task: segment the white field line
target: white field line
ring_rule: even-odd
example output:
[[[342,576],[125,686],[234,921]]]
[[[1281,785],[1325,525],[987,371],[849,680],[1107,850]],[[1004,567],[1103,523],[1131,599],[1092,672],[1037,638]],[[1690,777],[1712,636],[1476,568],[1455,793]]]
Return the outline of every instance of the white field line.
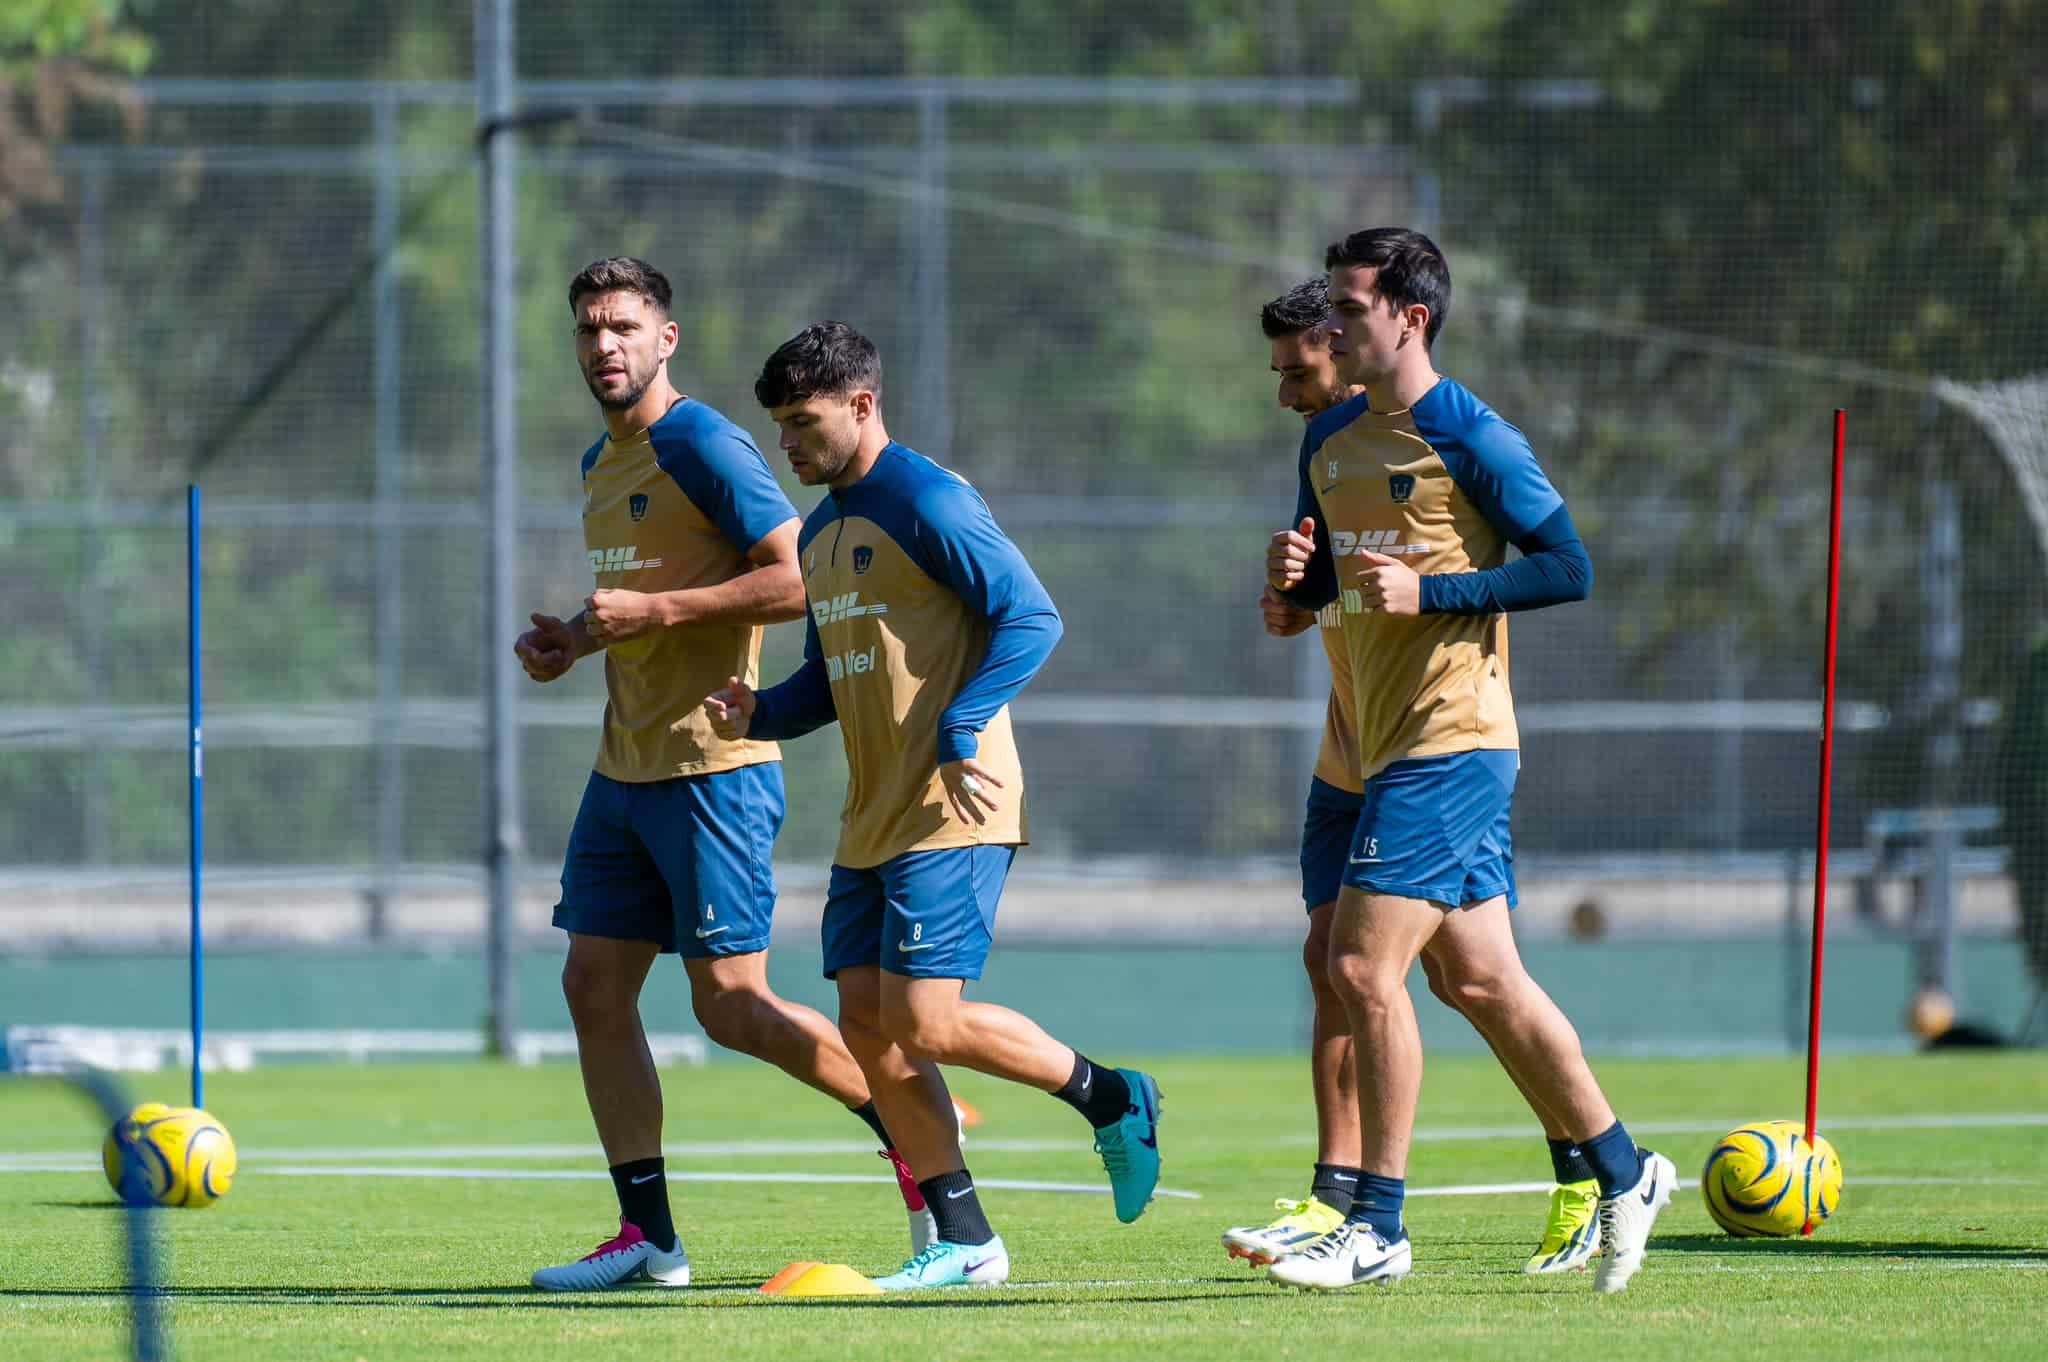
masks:
[[[2048,1112],[2016,1112],[2012,1113],[1928,1113],[1888,1116],[1825,1117],[1818,1122],[1821,1135],[1842,1130],[1918,1130],[1985,1129],[2048,1126]],[[1627,1122],[1631,1134],[1721,1134],[1762,1118],[1754,1115],[1741,1119]],[[1455,1141],[1518,1137],[1537,1133],[1534,1125],[1479,1127],[1448,1127],[1417,1130],[1416,1140]],[[1312,1135],[1297,1142],[1313,1143]]]
[[[267,1151],[270,1158],[305,1163],[332,1161],[359,1164],[384,1161],[408,1162],[431,1159],[588,1159],[602,1156],[598,1145],[550,1144],[284,1148]],[[2048,1127],[2048,1112],[1863,1115],[1822,1121],[1822,1132],[1862,1129],[1923,1130]],[[677,1142],[663,1147],[668,1157],[781,1157],[793,1155],[873,1155],[874,1144],[850,1141]],[[1456,1142],[1531,1137],[1539,1132],[1534,1124],[1460,1127],[1418,1127],[1415,1142]],[[970,1137],[964,1148],[999,1153],[1089,1153],[1091,1146],[1085,1142],[1044,1139],[998,1139]],[[1632,1122],[1631,1134],[1722,1134],[1745,1123],[1740,1119]],[[32,1166],[31,1160],[71,1161],[74,1153],[55,1151],[0,1155],[0,1172]],[[1315,1144],[1312,1132],[1282,1136],[1275,1143],[1290,1146]]]
[[[366,1148],[318,1147],[267,1150],[270,1158],[300,1162],[345,1161],[359,1162],[434,1159],[584,1159],[602,1157],[597,1144],[561,1144],[392,1147]],[[814,1141],[690,1142],[665,1144],[663,1154],[671,1158],[714,1157],[770,1157],[836,1155],[874,1155],[878,1147],[870,1141]],[[1039,1139],[970,1139],[963,1146],[966,1150],[1011,1153],[1034,1153],[1088,1151],[1093,1147],[1085,1142]]]
[[[266,1159],[299,1163],[332,1162],[370,1163],[449,1159],[472,1160],[589,1160],[602,1158],[601,1148],[595,1144],[542,1144],[277,1148],[265,1150]],[[822,1156],[827,1155],[875,1155],[875,1144],[848,1141],[683,1142],[664,1146],[663,1153],[669,1158]],[[970,1151],[1009,1153],[1055,1153],[1090,1152],[1093,1146],[1083,1142],[1036,1139],[970,1140],[963,1146]],[[67,1159],[76,1156],[70,1151],[0,1155],[0,1169],[10,1160]]]
[[[522,1181],[608,1181],[609,1172],[592,1169],[538,1169],[413,1165],[299,1165],[261,1161],[244,1165],[240,1172],[269,1176],[384,1178]],[[722,1170],[678,1170],[667,1173],[668,1181],[680,1183],[882,1185],[894,1181],[888,1176],[808,1172],[757,1172]],[[1554,1185],[1546,1181],[1503,1182],[1408,1188],[1408,1196],[1466,1196],[1548,1194]],[[102,1171],[99,1164],[70,1155],[0,1156],[0,1173],[85,1173]],[[1991,1177],[1981,1178],[1869,1177],[1849,1179],[1854,1186],[2039,1186],[2037,1179]],[[1107,1196],[1109,1189],[1102,1184],[980,1178],[976,1185],[989,1189]],[[1155,1194],[1166,1198],[1200,1200],[1200,1192],[1162,1187]]]
[[[364,1166],[326,1165],[275,1165],[259,1163],[242,1166],[238,1175],[379,1178],[407,1178],[457,1180],[548,1181],[573,1180],[609,1181],[609,1171],[589,1169],[532,1169],[386,1165]],[[668,1172],[667,1181],[695,1183],[895,1185],[894,1175],[862,1175],[803,1172],[687,1171]],[[1104,1184],[977,1178],[976,1186],[992,1189],[1109,1196],[1111,1190]],[[34,1166],[19,1166],[14,1158],[0,1158],[0,1173],[53,1172],[70,1173],[103,1172],[101,1164],[72,1157],[62,1161],[46,1157]],[[1199,1201],[1199,1192],[1159,1187],[1155,1196]]]

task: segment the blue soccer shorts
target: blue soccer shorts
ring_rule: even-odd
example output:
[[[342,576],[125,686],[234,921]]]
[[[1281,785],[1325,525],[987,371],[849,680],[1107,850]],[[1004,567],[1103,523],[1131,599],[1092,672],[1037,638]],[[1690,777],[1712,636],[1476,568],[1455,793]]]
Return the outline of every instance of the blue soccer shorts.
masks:
[[[1312,777],[1308,794],[1300,853],[1304,907],[1310,911],[1337,899],[1364,799],[1361,794],[1353,793]]]
[[[725,771],[642,783],[620,782],[593,771],[572,829],[562,874],[562,897],[553,914],[554,925],[572,933],[656,943],[661,950],[693,958],[746,954],[767,948],[776,893],[770,856],[786,810],[781,763],[767,762]]]
[[[1517,901],[1509,817],[1519,765],[1519,753],[1512,750],[1477,750],[1394,762],[1368,780],[1344,871],[1343,884],[1363,891],[1429,901],[1447,907],[1469,906],[1504,894],[1511,908]]]
[[[921,978],[980,979],[990,947],[998,901],[1017,848],[1007,845],[982,845],[908,852],[869,869],[833,865],[821,927],[824,975],[830,979],[841,969],[877,964],[888,973]]]

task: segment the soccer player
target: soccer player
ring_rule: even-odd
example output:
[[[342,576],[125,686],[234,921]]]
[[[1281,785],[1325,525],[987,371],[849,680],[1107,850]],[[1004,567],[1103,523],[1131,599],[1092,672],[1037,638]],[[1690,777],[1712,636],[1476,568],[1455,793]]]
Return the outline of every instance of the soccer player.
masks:
[[[704,707],[728,741],[793,738],[838,720],[850,778],[822,927],[825,973],[837,983],[841,1028],[938,1224],[938,1239],[877,1284],[888,1290],[1002,1282],[1010,1271],[1005,1247],[988,1222],[963,1159],[941,1064],[959,1065],[1043,1090],[1074,1107],[1092,1127],[1121,1222],[1138,1219],[1158,1182],[1160,1091],[1148,1074],[1099,1066],[1009,1008],[963,1000],[964,982],[982,976],[1001,890],[1017,848],[1027,841],[1022,773],[1006,705],[1037,673],[1061,634],[1061,619],[1041,584],[968,482],[888,437],[881,414],[882,369],[876,347],[852,327],[830,321],[808,326],[770,355],[755,386],[799,481],[831,490],[806,520],[797,545],[810,611],[803,665],[785,682],[758,693],[736,674]]]
[[[1222,1236],[1227,1252],[1260,1268],[1299,1250],[1344,1222],[1360,1173],[1357,1093],[1349,1018],[1329,976],[1330,926],[1362,800],[1350,665],[1338,606],[1313,613],[1296,607],[1267,584],[1260,600],[1266,631],[1276,637],[1295,637],[1317,626],[1333,674],[1322,745],[1310,783],[1300,856],[1308,926],[1303,955],[1313,998],[1311,1077],[1317,1116],[1318,1152],[1308,1196],[1275,1200],[1281,1215],[1265,1225],[1233,1227]],[[1304,423],[1365,390],[1338,377],[1325,326],[1329,313],[1327,280],[1317,275],[1263,306],[1260,317],[1280,405],[1298,414]],[[1550,1115],[1539,1108],[1558,1185],[1553,1189],[1544,1235],[1523,1270],[1533,1274],[1582,1268],[1594,1252],[1593,1215],[1598,1192],[1590,1168]],[[1456,1011],[1458,997],[1444,987],[1434,954],[1425,948],[1421,962],[1432,993]]]
[[[1361,1176],[1345,1223],[1270,1269],[1275,1280],[1302,1288],[1338,1289],[1407,1275],[1412,1253],[1402,1219],[1406,1166],[1422,1072],[1421,1044],[1405,978],[1425,949],[1434,955],[1442,981],[1515,1079],[1581,1150],[1598,1184],[1599,1292],[1621,1291],[1641,1265],[1652,1224],[1676,1183],[1671,1160],[1635,1145],[1597,1085],[1569,1021],[1522,967],[1509,924],[1515,892],[1508,821],[1520,756],[1508,682],[1506,613],[1585,598],[1592,565],[1564,506],[1521,433],[1432,365],[1431,349],[1451,301],[1448,263],[1429,238],[1405,229],[1366,229],[1331,246],[1325,256],[1332,314],[1327,327],[1340,378],[1367,390],[1312,419],[1302,447],[1296,526],[1272,537],[1266,583],[1303,609],[1339,605],[1352,677],[1363,797],[1332,925],[1330,975],[1351,1020],[1361,1121]],[[1525,556],[1508,564],[1508,544]]]
[[[577,358],[607,431],[582,457],[583,529],[597,588],[570,620],[535,613],[514,650],[535,682],[555,681],[584,656],[604,652],[607,698],[600,747],[569,840],[554,923],[569,934],[563,987],[577,1037],[585,1089],[622,1211],[620,1233],[577,1262],[536,1271],[532,1282],[545,1290],[593,1290],[640,1277],[668,1286],[687,1285],[690,1266],[672,1220],[661,1153],[663,1094],[642,1028],[637,999],[658,953],[682,955],[697,1019],[712,1042],[765,1060],[843,1103],[871,1128],[897,1170],[911,1216],[913,1250],[928,1242],[933,1225],[879,1119],[860,1068],[827,1018],[773,994],[766,979],[766,950],[775,895],[770,853],[785,812],[779,750],[771,741],[719,737],[701,712],[701,699],[733,674],[755,676],[763,625],[801,617],[805,600],[796,562],[797,519],[754,441],[715,410],[673,388],[666,364],[679,343],[669,280],[646,262],[624,257],[595,261],[570,283]]]

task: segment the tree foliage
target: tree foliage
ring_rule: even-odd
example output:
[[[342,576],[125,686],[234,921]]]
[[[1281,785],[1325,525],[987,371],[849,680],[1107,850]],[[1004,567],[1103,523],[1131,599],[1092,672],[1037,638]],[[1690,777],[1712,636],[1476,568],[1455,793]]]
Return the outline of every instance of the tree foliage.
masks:
[[[519,70],[529,80],[736,78],[797,83],[874,77],[1350,80],[1356,97],[1337,105],[959,101],[947,109],[949,430],[896,432],[967,469],[996,498],[1060,492],[1114,519],[1121,506],[1290,505],[1286,423],[1273,407],[1255,312],[1346,229],[1430,212],[1460,284],[1441,361],[1532,435],[1595,548],[1602,615],[1585,682],[1683,698],[1720,693],[1730,649],[1749,696],[1806,696],[1813,689],[1829,411],[1852,410],[1847,685],[1905,712],[1915,703],[1930,485],[1953,478],[1965,513],[1966,693],[1996,693],[2038,606],[2014,597],[2011,564],[2039,561],[1987,440],[1921,388],[1936,373],[1977,380],[2039,369],[2048,350],[2048,5],[1998,0],[1923,6],[1745,0],[1436,0],[1013,4],[985,0],[539,5],[520,5]],[[141,106],[124,93],[128,76],[467,81],[473,60],[472,6],[307,5],[278,0],[0,0],[0,304],[22,323],[0,342],[0,496],[18,502],[161,498],[205,465],[219,497],[249,501],[363,500],[375,484],[375,114],[344,105]],[[594,419],[569,359],[563,282],[589,258],[625,249],[658,260],[678,282],[682,384],[761,430],[747,387],[759,358],[804,321],[840,315],[876,333],[889,367],[892,420],[938,407],[920,311],[919,108],[729,98],[680,108],[588,99],[590,125],[522,134],[518,297],[520,432],[528,496],[567,505]],[[416,505],[461,506],[480,492],[474,107],[408,104],[394,122],[406,229],[391,257],[401,308],[403,495]],[[1078,526],[1044,529],[1032,550],[1087,646],[1055,657],[1062,688],[1274,693],[1274,656],[1202,632],[1241,579],[1240,545],[1200,524],[1167,523],[1146,537]],[[340,535],[223,549],[225,607],[274,620],[238,681],[256,694],[360,698],[369,691],[364,547]],[[414,527],[406,613],[408,691],[470,694],[481,663],[466,610],[477,567],[460,531]],[[161,546],[85,554],[24,534],[0,546],[21,577],[133,568]],[[6,699],[75,687],[90,670],[83,646],[59,640]],[[104,210],[92,264],[106,308],[94,356],[80,308],[89,185]],[[584,586],[575,553],[536,552],[527,583],[538,598],[567,602]],[[135,658],[153,657],[149,609],[108,613]],[[117,149],[146,145],[88,175],[59,148]],[[85,457],[73,448],[88,402],[105,439]],[[1123,629],[1139,595],[1169,626]]]

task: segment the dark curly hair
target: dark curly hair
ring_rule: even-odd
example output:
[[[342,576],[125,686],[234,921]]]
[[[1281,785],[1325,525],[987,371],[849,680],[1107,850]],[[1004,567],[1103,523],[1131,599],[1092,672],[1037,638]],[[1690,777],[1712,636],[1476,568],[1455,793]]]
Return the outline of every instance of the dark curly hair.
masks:
[[[1260,319],[1263,332],[1268,339],[1276,339],[1301,334],[1322,324],[1329,315],[1326,278],[1320,276],[1299,282],[1281,296],[1266,303],[1261,310]]]

